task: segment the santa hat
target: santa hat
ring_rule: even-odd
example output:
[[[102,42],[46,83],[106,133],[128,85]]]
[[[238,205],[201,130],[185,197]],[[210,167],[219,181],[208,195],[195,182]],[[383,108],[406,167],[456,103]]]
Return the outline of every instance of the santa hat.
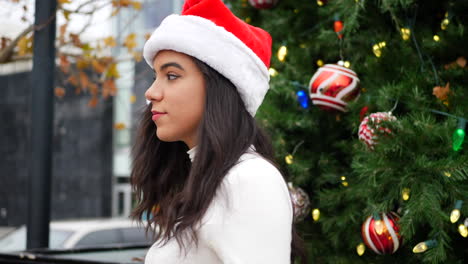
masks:
[[[186,0],[181,15],[174,14],[166,17],[144,45],[143,55],[147,63],[152,67],[154,58],[160,50],[172,50],[192,56],[204,62],[231,81],[236,87],[249,113],[254,116],[264,97],[269,87],[269,74],[268,70],[271,54],[271,37],[266,31],[248,24],[235,16],[224,4],[221,0]]]

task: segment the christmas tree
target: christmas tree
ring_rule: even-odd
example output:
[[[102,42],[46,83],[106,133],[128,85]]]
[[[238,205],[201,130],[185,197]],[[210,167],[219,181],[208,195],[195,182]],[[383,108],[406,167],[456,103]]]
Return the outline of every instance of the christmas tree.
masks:
[[[296,216],[299,233],[305,239],[309,263],[463,263],[468,257],[468,145],[464,140],[468,115],[468,68],[466,64],[468,36],[464,29],[468,24],[468,1],[404,0],[330,0],[326,1],[298,0],[232,0],[226,1],[237,15],[249,23],[266,29],[273,37],[273,53],[270,71],[270,90],[256,117],[271,135],[279,164],[289,181],[294,185],[290,190],[298,197]],[[305,201],[305,195],[297,190],[304,190],[312,205],[298,204]]]

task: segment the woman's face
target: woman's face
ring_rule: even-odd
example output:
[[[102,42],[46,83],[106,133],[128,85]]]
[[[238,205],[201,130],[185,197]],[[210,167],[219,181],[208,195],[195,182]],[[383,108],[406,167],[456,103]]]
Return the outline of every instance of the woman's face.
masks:
[[[151,101],[152,107],[151,106],[153,121],[157,126],[156,136],[162,141],[168,142],[183,141],[190,148],[196,146],[197,134],[197,130],[203,115],[205,100],[205,83],[203,75],[190,57],[182,53],[169,50],[162,50],[156,55],[153,62],[153,66],[155,73],[155,80],[145,93],[146,100]]]

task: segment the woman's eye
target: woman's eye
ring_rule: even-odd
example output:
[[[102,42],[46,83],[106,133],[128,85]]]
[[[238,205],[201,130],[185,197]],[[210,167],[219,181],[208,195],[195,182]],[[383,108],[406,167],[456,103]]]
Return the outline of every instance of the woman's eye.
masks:
[[[167,76],[168,80],[174,80],[179,77],[180,76],[178,76],[174,74],[168,74]]]

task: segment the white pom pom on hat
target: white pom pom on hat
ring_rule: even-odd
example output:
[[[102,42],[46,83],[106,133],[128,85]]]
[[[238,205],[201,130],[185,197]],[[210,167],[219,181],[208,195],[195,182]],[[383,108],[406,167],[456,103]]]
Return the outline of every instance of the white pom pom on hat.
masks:
[[[254,116],[262,102],[269,88],[269,74],[268,70],[270,63],[272,39],[268,32],[248,24],[235,16],[224,4],[221,0],[185,0],[181,15],[174,14],[166,17],[144,45],[143,55],[147,63],[152,67],[154,58],[160,50],[172,50],[192,56],[204,62],[231,81],[236,87],[249,113]]]

